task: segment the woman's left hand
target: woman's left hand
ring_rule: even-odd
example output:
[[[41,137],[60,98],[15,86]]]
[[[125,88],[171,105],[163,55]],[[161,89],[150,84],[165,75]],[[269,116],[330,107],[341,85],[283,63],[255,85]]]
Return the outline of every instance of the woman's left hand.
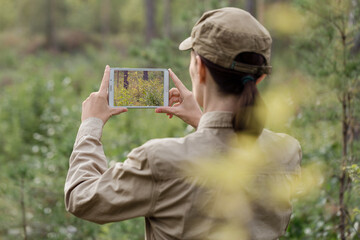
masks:
[[[111,108],[108,103],[108,90],[110,74],[110,67],[107,65],[105,69],[104,75],[102,79],[101,85],[98,92],[91,93],[89,97],[82,103],[82,113],[81,120],[83,121],[91,117],[93,117],[101,119],[103,121],[104,125],[111,116],[121,114],[119,113],[127,112],[127,108]]]
[[[197,128],[199,122],[202,115],[202,112],[192,92],[186,88],[184,84],[181,81],[171,69],[169,69],[169,73],[176,87],[171,89],[169,93],[170,94],[169,99],[169,105],[171,106],[165,107],[160,107],[156,109],[156,113],[166,113],[171,119],[174,114],[181,119],[195,128]]]

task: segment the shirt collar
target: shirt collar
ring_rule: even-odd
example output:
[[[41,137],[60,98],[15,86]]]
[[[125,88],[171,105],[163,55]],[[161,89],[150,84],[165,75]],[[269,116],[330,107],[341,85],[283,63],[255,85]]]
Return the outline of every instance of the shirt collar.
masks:
[[[197,129],[210,128],[232,128],[233,126],[232,121],[233,117],[233,113],[231,112],[217,111],[213,111],[215,112],[208,112],[202,115],[202,116],[199,122],[198,127]]]

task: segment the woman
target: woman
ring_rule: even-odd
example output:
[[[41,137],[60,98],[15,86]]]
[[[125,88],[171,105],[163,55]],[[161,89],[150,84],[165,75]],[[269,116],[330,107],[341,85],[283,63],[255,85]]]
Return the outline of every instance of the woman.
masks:
[[[298,141],[288,136],[276,134],[263,129],[264,119],[255,113],[255,107],[262,104],[256,85],[271,71],[270,63],[271,37],[265,28],[247,12],[234,8],[224,8],[205,13],[194,26],[191,36],[180,44],[180,50],[192,50],[189,70],[192,83],[192,92],[185,87],[171,70],[170,74],[177,88],[170,90],[170,107],[157,108],[157,113],[167,113],[171,118],[174,114],[197,129],[195,133],[190,134],[183,138],[154,139],[131,151],[124,163],[118,163],[109,169],[100,140],[103,126],[111,116],[125,112],[125,108],[110,109],[108,105],[107,94],[109,75],[109,65],[106,69],[99,91],[90,95],[83,103],[81,124],[70,160],[70,166],[65,186],[65,199],[67,210],[80,218],[99,223],[106,223],[144,216],[146,221],[146,239],[205,239],[212,235],[219,219],[206,215],[205,208],[207,203],[200,200],[204,193],[204,189],[185,179],[183,172],[187,166],[195,166],[199,157],[204,158],[229,149],[229,141],[238,134],[249,134],[258,138],[260,143],[266,139],[271,146],[280,147],[277,156],[284,167],[291,173],[299,168],[301,153]],[[249,221],[248,228],[250,239],[276,239],[285,232],[291,212],[291,206],[287,204],[275,209],[254,208],[253,218]],[[208,199],[212,196],[209,192]]]

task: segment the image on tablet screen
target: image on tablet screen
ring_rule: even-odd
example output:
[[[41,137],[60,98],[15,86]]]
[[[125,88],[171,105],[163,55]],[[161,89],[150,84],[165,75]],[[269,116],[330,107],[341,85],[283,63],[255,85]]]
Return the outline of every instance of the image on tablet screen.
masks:
[[[164,72],[160,71],[140,71],[114,70],[114,106],[163,106],[164,102]]]

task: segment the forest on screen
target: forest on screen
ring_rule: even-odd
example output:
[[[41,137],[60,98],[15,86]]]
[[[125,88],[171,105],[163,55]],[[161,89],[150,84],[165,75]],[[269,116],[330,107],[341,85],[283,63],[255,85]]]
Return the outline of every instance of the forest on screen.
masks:
[[[160,106],[164,105],[163,92],[163,71],[114,71],[114,106]]]

